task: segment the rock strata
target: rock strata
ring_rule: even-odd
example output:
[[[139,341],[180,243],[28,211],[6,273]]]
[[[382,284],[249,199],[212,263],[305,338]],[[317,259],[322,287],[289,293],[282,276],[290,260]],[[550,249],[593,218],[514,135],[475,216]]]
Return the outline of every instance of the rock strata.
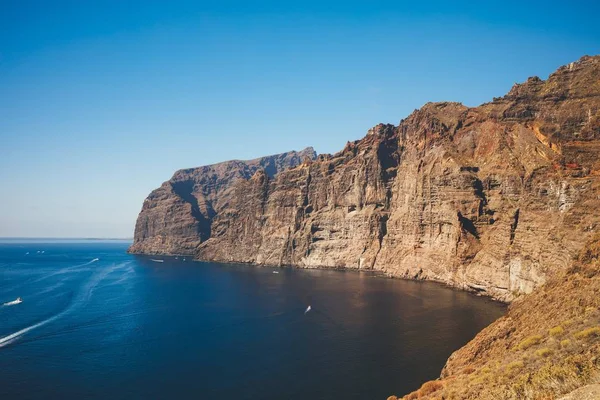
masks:
[[[294,151],[247,161],[236,160],[195,168],[185,169],[177,171],[170,180],[165,182],[146,198],[136,223],[133,245],[129,249],[130,253],[174,255],[193,255],[200,244],[211,236],[213,218],[226,206],[233,192],[232,188],[238,181],[248,180],[258,169],[272,178],[286,168],[297,165],[306,159],[313,160],[316,156],[314,149],[310,147],[298,152]]]
[[[378,270],[390,276],[433,280],[508,301],[522,293],[528,293],[566,266],[600,224],[600,188],[600,57],[584,57],[555,71],[546,81],[535,77],[513,87],[507,95],[472,109],[457,103],[428,103],[395,126],[380,124],[371,129],[363,139],[348,143],[340,153],[315,157],[312,151],[302,162],[298,153],[282,163],[232,162],[180,171],[147,198],[138,219],[132,253],[194,254],[197,259],[254,263],[264,265],[285,265]]]

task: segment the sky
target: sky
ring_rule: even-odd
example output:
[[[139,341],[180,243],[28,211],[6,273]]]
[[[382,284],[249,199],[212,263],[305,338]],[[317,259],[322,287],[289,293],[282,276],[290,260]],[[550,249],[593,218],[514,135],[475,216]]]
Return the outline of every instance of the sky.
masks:
[[[0,0],[0,237],[131,237],[144,198],[177,170],[232,159],[247,159],[313,146],[319,154],[340,151],[347,141],[363,138],[369,128],[381,122],[395,124],[428,101],[458,101],[472,107],[507,93],[513,84],[536,74],[544,79],[554,70],[585,55],[600,54],[600,1],[518,1],[488,2],[438,1],[239,1],[120,1]]]

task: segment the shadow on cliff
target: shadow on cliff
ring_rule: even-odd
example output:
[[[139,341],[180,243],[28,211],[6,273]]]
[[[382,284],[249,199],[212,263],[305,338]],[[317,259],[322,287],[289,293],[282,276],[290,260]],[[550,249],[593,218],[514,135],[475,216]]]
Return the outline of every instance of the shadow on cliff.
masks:
[[[182,200],[191,205],[191,214],[198,223],[197,231],[202,241],[207,240],[211,234],[211,229],[212,219],[216,214],[216,213],[210,204],[206,203],[207,215],[202,214],[197,198],[193,195],[194,185],[194,181],[180,181],[171,183],[173,190],[177,196],[179,196]]]

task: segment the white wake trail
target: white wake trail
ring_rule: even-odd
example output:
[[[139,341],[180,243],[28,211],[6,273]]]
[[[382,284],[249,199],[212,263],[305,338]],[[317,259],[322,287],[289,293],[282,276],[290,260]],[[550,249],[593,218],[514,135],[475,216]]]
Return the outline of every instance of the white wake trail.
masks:
[[[65,310],[47,319],[25,328],[4,337],[0,339],[0,348],[5,346],[11,343],[18,338],[23,335],[30,331],[45,325],[53,321],[63,315],[68,310]]]
[[[71,302],[67,308],[55,315],[47,319],[37,323],[1,338],[0,339],[0,348],[10,344],[25,334],[33,330],[41,327],[49,323],[54,321],[70,312],[75,310],[85,302],[89,301],[93,292],[101,281],[108,275],[116,270],[117,270],[128,265],[132,262],[130,261],[118,264],[117,264],[100,271],[89,279],[87,283],[81,289],[76,297]],[[100,260],[96,258],[87,264]]]
[[[76,272],[76,269],[82,267],[87,266],[91,264],[100,260],[99,258],[94,258],[88,262],[68,267],[62,269],[58,271],[48,274],[45,275],[33,281],[32,283],[36,283],[47,279],[53,276],[65,274],[73,272]]]

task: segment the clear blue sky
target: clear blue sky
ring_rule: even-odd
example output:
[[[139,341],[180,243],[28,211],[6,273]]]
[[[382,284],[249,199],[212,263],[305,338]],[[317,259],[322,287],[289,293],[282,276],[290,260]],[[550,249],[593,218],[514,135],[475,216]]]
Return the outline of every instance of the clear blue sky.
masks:
[[[339,151],[347,141],[361,138],[368,128],[380,122],[397,123],[425,102],[447,100],[476,105],[506,93],[514,83],[535,74],[543,78],[558,67],[587,54],[600,54],[599,1],[541,2],[519,1],[485,2],[435,1],[345,2],[309,1],[238,2],[226,1],[56,1],[0,0],[0,236],[67,237],[132,237],[135,219],[146,195],[179,169],[236,158],[246,159],[313,145],[319,153]]]

